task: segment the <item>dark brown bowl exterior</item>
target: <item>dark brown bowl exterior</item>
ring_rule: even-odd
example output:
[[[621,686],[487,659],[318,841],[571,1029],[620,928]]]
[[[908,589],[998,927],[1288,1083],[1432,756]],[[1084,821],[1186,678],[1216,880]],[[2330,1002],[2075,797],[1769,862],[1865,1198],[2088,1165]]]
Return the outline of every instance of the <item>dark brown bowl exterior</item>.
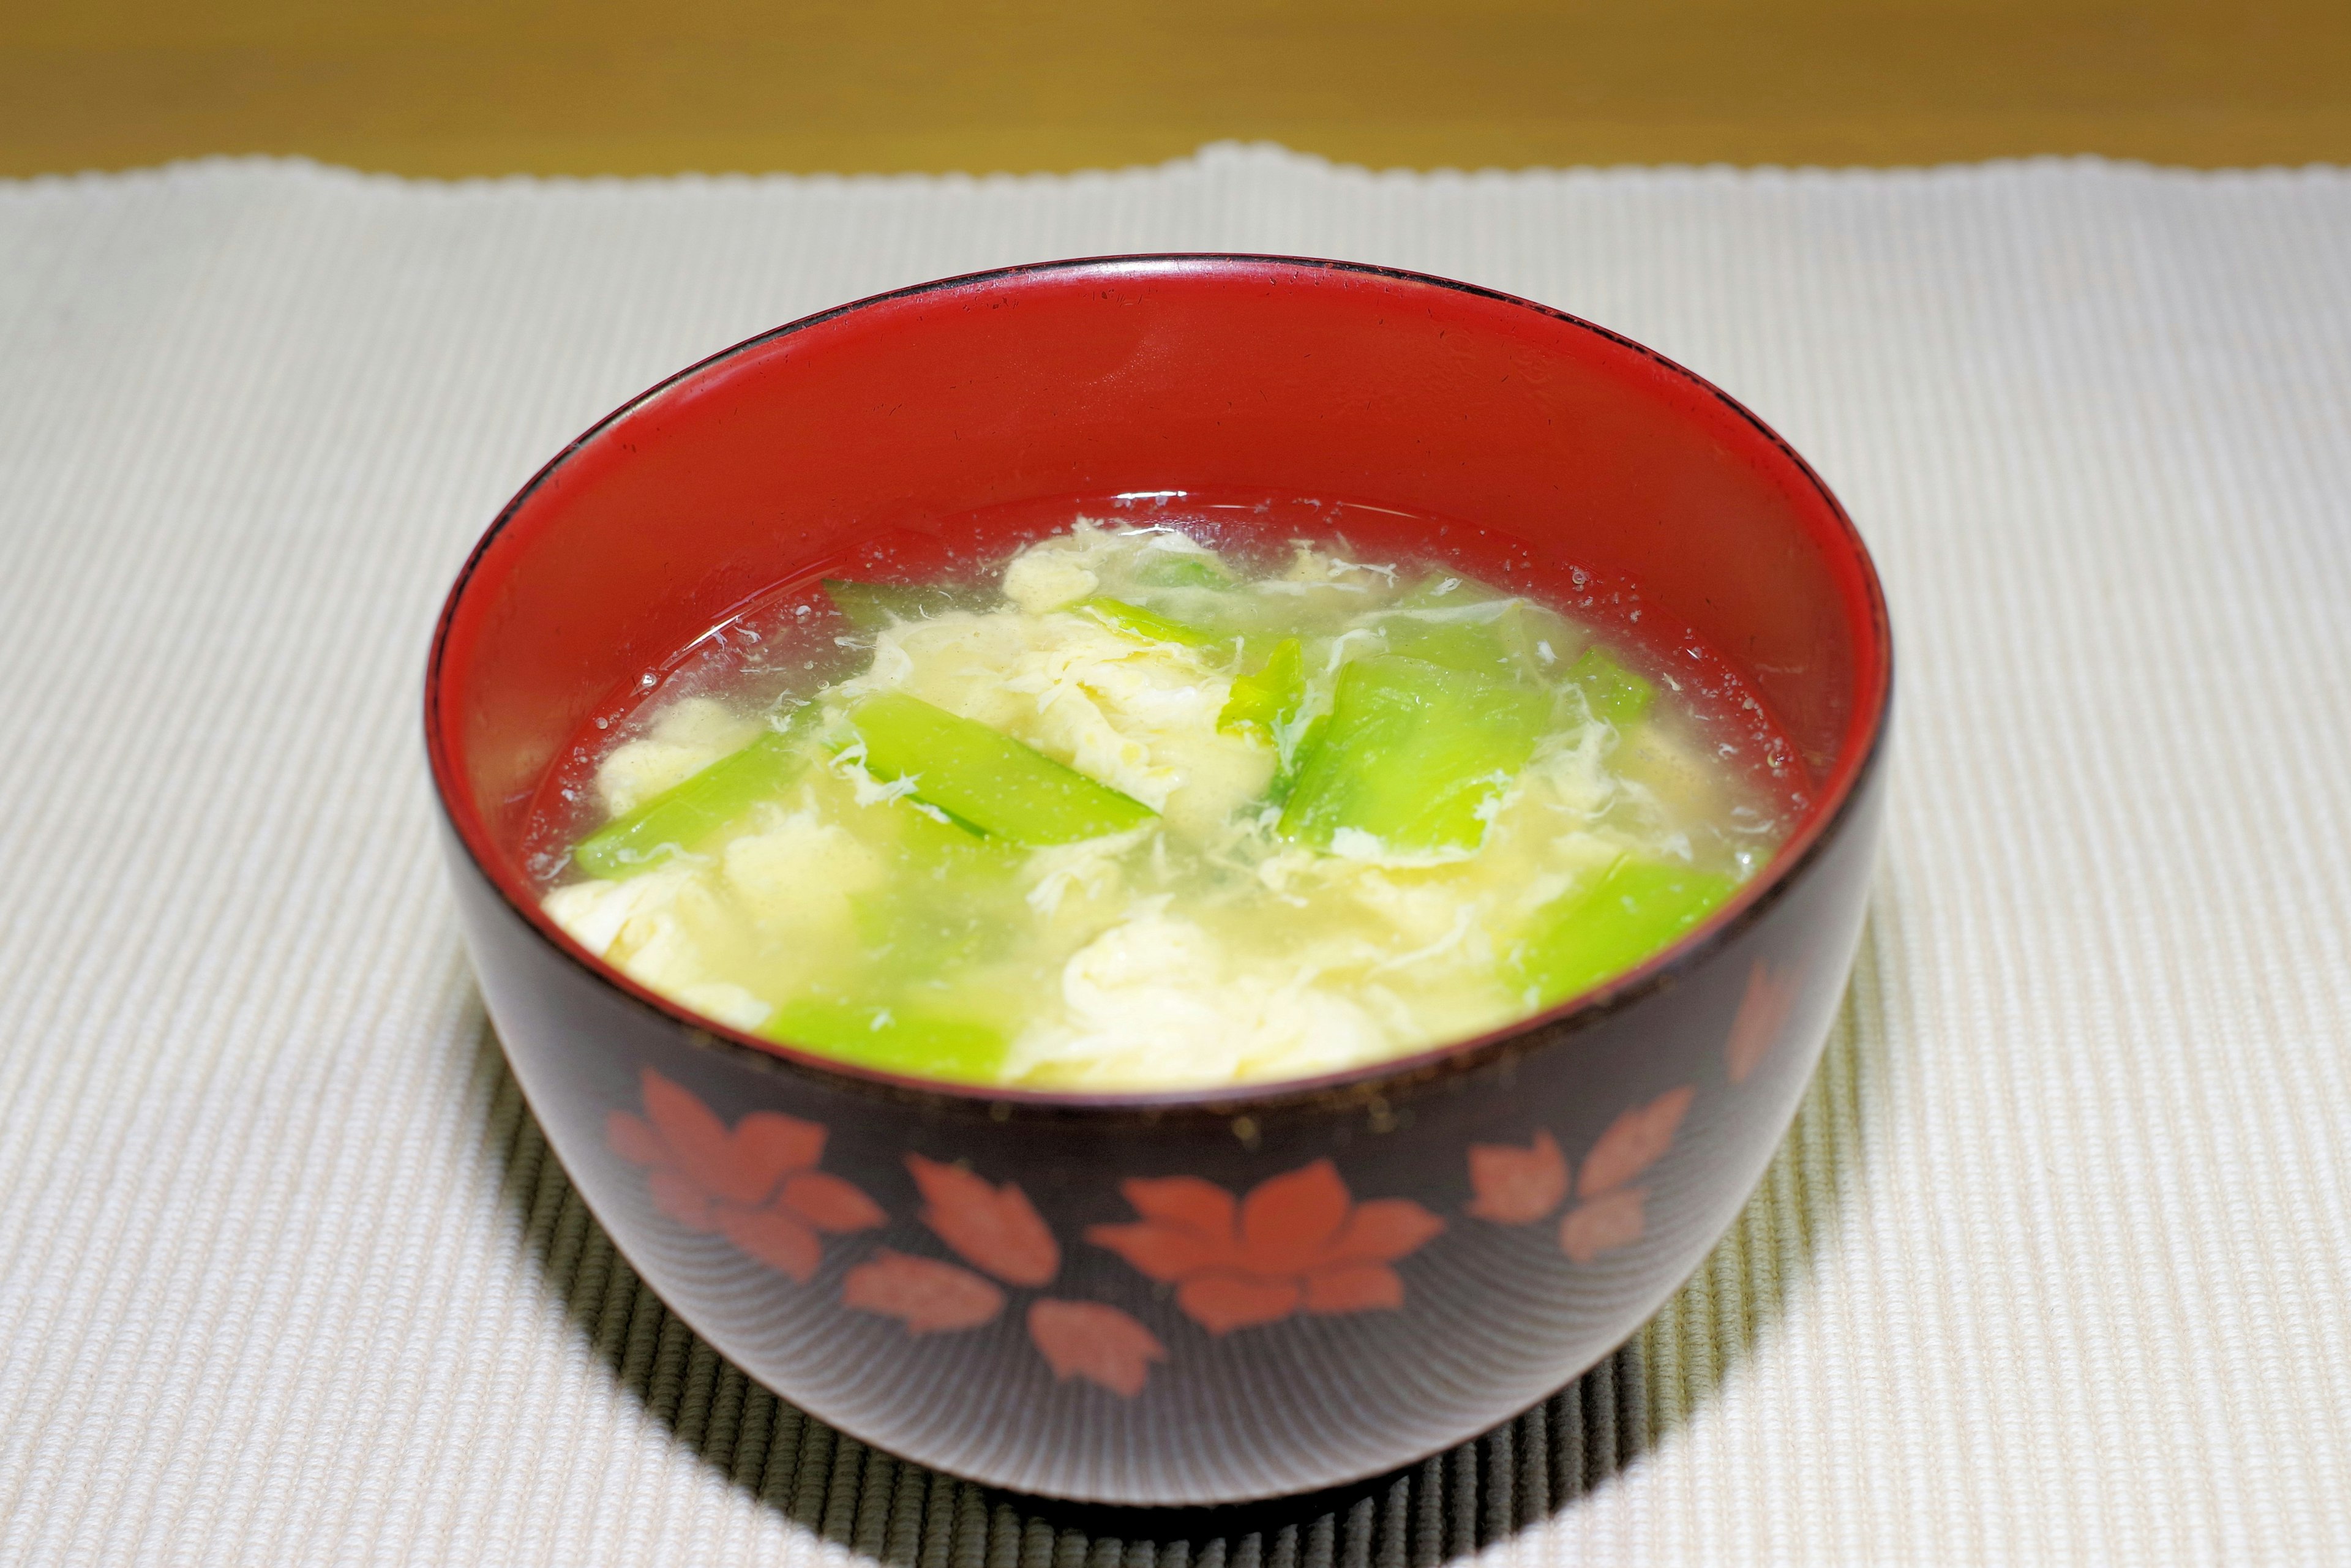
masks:
[[[1308,1490],[1376,1474],[1453,1446],[1543,1398],[1624,1341],[1698,1265],[1758,1182],[1815,1065],[1855,949],[1880,827],[1882,769],[1874,768],[1808,860],[1719,942],[1597,1016],[1582,1014],[1394,1082],[1211,1107],[1113,1112],[901,1091],[827,1074],[715,1039],[632,998],[561,952],[516,913],[451,835],[447,842],[468,945],[505,1050],[548,1136],[596,1216],[666,1302],[747,1372],[792,1403],[883,1449],[947,1472],[1028,1492],[1127,1504],[1199,1504]]]
[[[1207,1504],[1316,1490],[1382,1473],[1458,1444],[1538,1402],[1620,1344],[1698,1265],[1758,1182],[1813,1069],[1855,951],[1879,837],[1891,652],[1875,574],[1834,498],[1760,421],[1688,372],[1587,322],[1441,279],[1290,257],[1137,257],[1020,268],[884,297],[755,339],[642,398],[552,462],[486,538],[445,608],[427,685],[427,737],[465,938],[499,1039],[555,1151],[620,1249],[684,1319],[778,1395],[882,1449],[976,1480],[1056,1497],[1124,1504]],[[904,538],[977,506],[1191,477],[1277,494],[1380,495],[1416,516],[1478,517],[1492,568],[1537,571],[1595,550],[1748,670],[1819,784],[1795,839],[1727,913],[1597,997],[1466,1045],[1332,1080],[1216,1098],[1008,1094],[894,1081],[696,1024],[580,951],[542,915],[518,846],[529,795],[596,705],[748,594],[872,537]]]

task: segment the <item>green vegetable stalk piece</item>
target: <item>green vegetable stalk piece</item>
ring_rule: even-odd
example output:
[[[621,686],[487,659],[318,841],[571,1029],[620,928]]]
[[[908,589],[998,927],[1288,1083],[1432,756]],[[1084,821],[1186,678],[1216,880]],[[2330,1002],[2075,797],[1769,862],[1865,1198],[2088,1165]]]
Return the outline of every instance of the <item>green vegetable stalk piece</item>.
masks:
[[[1400,617],[1383,624],[1388,645],[1393,652],[1455,670],[1492,678],[1504,678],[1517,672],[1517,664],[1499,638],[1496,621],[1460,621],[1429,622]]]
[[[1459,606],[1490,601],[1503,596],[1484,584],[1458,573],[1436,570],[1428,573],[1397,600],[1399,608],[1414,609]]]
[[[911,890],[862,895],[852,900],[852,913],[867,967],[867,979],[893,986],[931,980],[946,972],[980,962],[1003,948],[1025,911],[1014,907],[1014,899],[988,898],[975,878],[959,883],[944,874]],[[1008,873],[1002,879],[1017,899],[1018,888]]]
[[[1621,731],[1638,722],[1647,711],[1656,695],[1652,683],[1627,669],[1604,650],[1593,645],[1578,657],[1568,672],[1568,679],[1583,690],[1593,715]]]
[[[1289,760],[1283,764],[1269,785],[1266,797],[1271,805],[1286,807],[1298,787],[1303,767],[1318,749],[1322,737],[1330,726],[1332,716],[1326,712],[1316,716],[1306,725],[1295,742]]]
[[[1134,572],[1134,580],[1144,587],[1223,589],[1231,587],[1232,578],[1214,557],[1185,553],[1155,552]]]
[[[1279,728],[1293,720],[1305,696],[1305,667],[1301,640],[1290,637],[1276,644],[1264,665],[1254,674],[1238,677],[1232,683],[1228,702],[1219,713],[1217,727],[1226,733],[1253,731],[1270,740],[1275,738]]]
[[[916,797],[987,833],[1029,846],[1062,844],[1124,831],[1155,819],[1153,810],[1064,766],[1007,735],[904,694],[891,693],[870,697],[852,711],[851,719],[867,747],[866,768],[880,778],[914,779]]]
[[[926,614],[955,606],[954,590],[939,585],[913,585],[822,579],[823,588],[845,620],[858,632],[872,632],[884,629],[894,621],[918,619]]]
[[[862,1066],[914,1076],[983,1081],[998,1077],[1008,1046],[1001,1032],[983,1023],[930,1012],[916,1005],[870,1005],[808,996],[786,1004],[759,1030],[778,1042],[813,1049]]]
[[[1515,957],[1521,979],[1537,992],[1542,1006],[1550,1006],[1634,967],[1676,940],[1726,902],[1740,884],[1728,876],[1628,857],[1620,858],[1590,887],[1557,899],[1537,913],[1529,939]]]
[[[797,712],[783,731],[770,731],[597,830],[574,846],[572,861],[587,875],[606,880],[622,880],[647,871],[679,853],[693,851],[743,817],[760,802],[778,798],[807,766],[802,737],[811,707]]]
[[[1340,674],[1327,727],[1300,751],[1298,778],[1280,821],[1284,834],[1326,849],[1344,829],[1365,832],[1391,852],[1419,852],[1474,849],[1483,839],[1486,806],[1527,761],[1548,722],[1552,698],[1545,693],[1394,654],[1348,664]]]
[[[1091,613],[1114,631],[1141,640],[1190,646],[1205,646],[1222,640],[1217,633],[1181,622],[1138,605],[1108,597],[1092,597],[1072,604],[1071,609]]]
[[[1390,651],[1448,667],[1490,676],[1548,678],[1573,643],[1574,632],[1564,617],[1529,600],[1504,595],[1475,580],[1433,572],[1399,599],[1398,610],[1447,612],[1442,618],[1405,613],[1392,616],[1381,622]]]
[[[888,825],[889,841],[883,852],[892,870],[881,885],[851,896],[850,907],[867,970],[865,984],[891,992],[1001,952],[1028,914],[1017,875],[1027,852],[1008,840],[991,838],[910,796],[858,814],[859,826]]]

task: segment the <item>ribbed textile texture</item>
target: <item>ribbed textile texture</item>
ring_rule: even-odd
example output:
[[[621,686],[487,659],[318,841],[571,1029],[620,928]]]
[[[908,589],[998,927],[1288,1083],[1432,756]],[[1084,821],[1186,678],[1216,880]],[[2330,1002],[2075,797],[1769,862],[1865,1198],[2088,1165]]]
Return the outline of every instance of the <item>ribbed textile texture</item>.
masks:
[[[940,1568],[1316,1568],[1484,1553],[1530,1563],[2346,1561],[2351,1542],[2351,172],[2193,174],[2073,161],[1878,174],[1700,171],[1373,176],[1268,149],[1219,148],[1163,169],[1066,178],[412,183],[274,162],[0,185],[0,1563],[792,1563],[856,1555]],[[1901,658],[1889,845],[1852,995],[1795,1133],[1732,1237],[1636,1342],[1586,1383],[1492,1438],[1364,1493],[1227,1516],[1100,1516],[982,1494],[866,1453],[751,1387],[641,1290],[570,1194],[507,1078],[456,942],[421,758],[418,689],[434,610],[473,539],[537,465],[614,403],[696,357],[804,312],[918,279],[1022,259],[1160,247],[1294,251],[1418,267],[1527,295],[1625,331],[1718,381],[1792,440],[1850,505],[1886,576]]]

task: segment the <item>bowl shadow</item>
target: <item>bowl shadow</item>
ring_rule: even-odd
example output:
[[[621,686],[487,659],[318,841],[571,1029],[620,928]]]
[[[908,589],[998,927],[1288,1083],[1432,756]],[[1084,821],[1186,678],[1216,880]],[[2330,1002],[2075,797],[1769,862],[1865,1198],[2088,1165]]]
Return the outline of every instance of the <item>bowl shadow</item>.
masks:
[[[1872,914],[1848,990],[1797,1117],[1750,1204],[1694,1275],[1632,1339],[1574,1382],[1506,1424],[1414,1467],[1341,1489],[1223,1508],[1145,1509],[1061,1502],[978,1486],[896,1458],[831,1428],[768,1392],[685,1325],[638,1276],[588,1211],[532,1115],[486,1023],[480,1040],[491,1088],[482,1135],[503,1162],[503,1197],[517,1221],[517,1239],[549,1290],[621,1385],[709,1467],[821,1539],[893,1568],[1426,1568],[1504,1541],[1605,1488],[1698,1413],[1783,1316],[1861,1163],[1863,1111],[1881,1070],[1885,1035],[1876,914]]]

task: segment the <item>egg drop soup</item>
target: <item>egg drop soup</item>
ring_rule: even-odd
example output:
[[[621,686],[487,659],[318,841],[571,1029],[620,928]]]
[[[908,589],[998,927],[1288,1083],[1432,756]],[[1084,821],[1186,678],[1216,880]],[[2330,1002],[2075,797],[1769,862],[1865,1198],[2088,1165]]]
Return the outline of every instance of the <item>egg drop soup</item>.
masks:
[[[653,992],[731,1029],[895,1074],[1043,1090],[1165,1091],[1319,1076],[1468,1038],[1528,1017],[1634,967],[1705,919],[1766,864],[1802,810],[1803,776],[1755,700],[1720,662],[1618,593],[1547,604],[1429,560],[1361,556],[1341,540],[1230,540],[1183,521],[1080,518],[1015,552],[937,581],[806,580],[722,627],[601,720],[538,810],[545,912],[580,945]]]

